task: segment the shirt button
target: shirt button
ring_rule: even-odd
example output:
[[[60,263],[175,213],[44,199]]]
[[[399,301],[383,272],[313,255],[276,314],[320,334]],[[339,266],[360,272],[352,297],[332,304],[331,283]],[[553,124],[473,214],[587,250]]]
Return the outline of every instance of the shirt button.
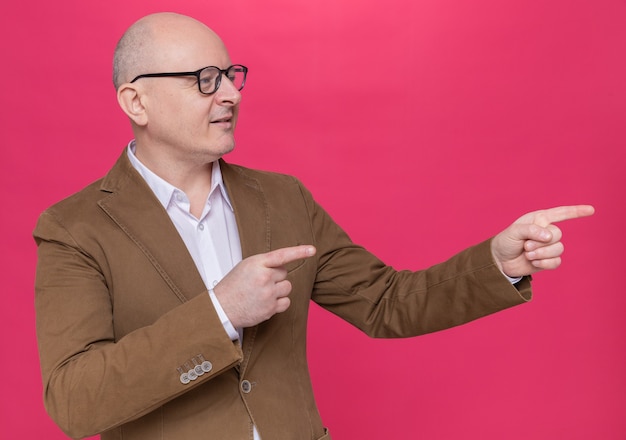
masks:
[[[198,225],[198,229],[202,231],[204,230],[204,225],[205,224],[201,223]]]
[[[241,383],[241,389],[243,393],[250,393],[250,392],[252,388],[252,384],[247,380],[243,380]]]

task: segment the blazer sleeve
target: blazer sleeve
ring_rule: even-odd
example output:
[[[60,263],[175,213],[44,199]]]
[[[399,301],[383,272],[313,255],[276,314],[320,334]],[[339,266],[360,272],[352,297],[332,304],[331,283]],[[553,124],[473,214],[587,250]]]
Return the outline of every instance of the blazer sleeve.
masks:
[[[242,360],[241,348],[227,337],[206,291],[178,305],[151,323],[119,337],[114,330],[115,305],[111,297],[102,261],[96,260],[52,212],[48,211],[41,216],[34,232],[38,250],[35,296],[37,333],[44,388],[44,400],[47,411],[65,433],[74,438],[81,438],[105,431],[139,417],[173,399],[218,376]],[[187,364],[193,366],[198,354],[211,363],[211,370],[185,385],[180,379],[180,368]]]
[[[315,201],[306,189],[301,186],[302,193],[308,208],[319,261],[312,297],[315,302],[373,337],[387,338],[416,336],[456,326],[495,312],[529,301],[531,297],[530,278],[526,277],[514,286],[504,276],[493,261],[488,240],[461,252],[444,262],[424,270],[414,271],[397,271],[388,266],[362,247],[354,244],[347,235]]]

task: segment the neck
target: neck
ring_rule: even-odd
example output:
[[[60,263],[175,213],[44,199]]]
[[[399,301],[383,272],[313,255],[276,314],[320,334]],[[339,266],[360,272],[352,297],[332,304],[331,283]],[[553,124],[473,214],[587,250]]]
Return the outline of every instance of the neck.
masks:
[[[205,160],[184,160],[165,154],[157,154],[149,149],[141,148],[137,145],[135,152],[135,156],[148,168],[157,175],[169,183],[183,191],[190,200],[191,208],[190,207],[191,214],[199,218],[201,215],[208,196],[210,192],[212,181],[212,163]]]

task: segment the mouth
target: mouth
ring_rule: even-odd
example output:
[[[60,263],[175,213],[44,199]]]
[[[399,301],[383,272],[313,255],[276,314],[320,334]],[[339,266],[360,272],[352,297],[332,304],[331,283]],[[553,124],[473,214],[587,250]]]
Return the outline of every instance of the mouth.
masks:
[[[210,121],[213,124],[230,124],[232,121],[232,114],[227,114],[229,115],[222,116],[218,118],[214,119]]]

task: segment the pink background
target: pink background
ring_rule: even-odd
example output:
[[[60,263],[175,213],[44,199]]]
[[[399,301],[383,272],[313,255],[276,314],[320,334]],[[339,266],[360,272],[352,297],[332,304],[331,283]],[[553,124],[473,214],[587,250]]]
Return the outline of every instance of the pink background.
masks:
[[[495,234],[526,211],[562,204],[594,203],[596,216],[562,224],[567,250],[562,268],[535,276],[535,299],[527,304],[461,327],[409,340],[373,341],[316,306],[312,311],[309,344],[311,370],[321,413],[335,439],[624,439],[626,435],[626,380],[624,262],[626,82],[626,2],[622,0],[320,0],[301,2],[283,0],[177,1],[37,1],[4,3],[0,23],[2,63],[0,137],[2,156],[0,175],[3,198],[1,267],[4,303],[0,310],[1,355],[0,438],[65,439],[44,411],[34,327],[33,290],[35,247],[30,235],[40,211],[106,173],[132,134],[118,107],[110,78],[112,49],[124,29],[143,14],[171,9],[201,18],[223,36],[234,60],[251,68],[238,129],[238,148],[227,160],[254,167],[290,173],[300,177],[351,236],[397,268],[418,269],[440,261],[459,250]]]

